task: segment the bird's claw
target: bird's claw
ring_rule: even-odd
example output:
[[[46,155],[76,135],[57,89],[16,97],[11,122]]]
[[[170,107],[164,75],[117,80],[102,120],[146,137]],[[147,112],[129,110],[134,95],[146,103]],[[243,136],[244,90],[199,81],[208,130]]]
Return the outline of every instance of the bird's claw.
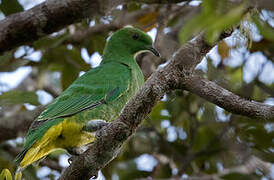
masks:
[[[75,158],[75,156],[72,156],[68,159],[68,162],[71,166],[72,161],[73,162]]]
[[[68,160],[69,166],[70,164],[71,166],[72,160],[71,156]]]

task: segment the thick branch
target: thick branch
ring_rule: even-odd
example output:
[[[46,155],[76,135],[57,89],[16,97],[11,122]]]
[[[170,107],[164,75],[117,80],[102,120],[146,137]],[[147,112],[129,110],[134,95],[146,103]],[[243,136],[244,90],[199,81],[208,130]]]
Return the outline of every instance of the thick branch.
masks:
[[[270,120],[274,120],[274,106],[272,106],[254,101],[251,101],[243,98],[217,85],[217,84],[206,79],[201,78],[197,76],[191,76],[183,82],[184,86],[185,89],[200,96],[201,97],[215,104],[232,113],[247,116],[253,118],[266,119]]]
[[[61,0],[57,1],[53,0],[49,0],[45,2],[40,4],[29,10],[11,15],[6,18],[0,22],[0,53],[26,43],[29,43],[38,39],[46,35],[57,31],[65,27],[70,24],[75,23],[79,21],[84,18],[92,16],[98,15],[104,11],[100,5],[100,1],[92,0],[94,1],[86,0]]]
[[[14,14],[9,16],[0,22],[0,54],[6,51],[24,44],[30,43],[44,36],[60,30],[61,29],[71,24],[79,22],[83,19],[100,15],[103,15],[111,9],[115,7],[120,4],[130,2],[134,0],[103,0],[105,1],[97,0],[47,0],[47,1],[38,5],[33,8],[26,11]],[[139,2],[142,2],[151,4],[154,3],[175,3],[180,2],[185,0],[169,0],[163,1],[147,0],[143,0]]]

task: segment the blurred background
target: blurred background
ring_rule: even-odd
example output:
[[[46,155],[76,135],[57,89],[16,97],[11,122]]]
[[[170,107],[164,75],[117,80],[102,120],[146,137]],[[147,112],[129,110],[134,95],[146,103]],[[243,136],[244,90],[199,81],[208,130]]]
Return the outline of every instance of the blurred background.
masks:
[[[115,7],[105,16],[87,19],[31,43],[7,52],[0,56],[0,173],[3,168],[9,168],[14,175],[16,165],[13,160],[23,146],[23,138],[31,123],[45,107],[77,78],[90,69],[99,65],[104,47],[110,35],[116,30],[126,25],[132,25],[145,31],[155,40],[155,46],[160,52],[163,58],[158,58],[146,53],[138,56],[137,60],[142,69],[146,79],[156,70],[166,65],[173,54],[177,49],[200,32],[205,30],[205,41],[211,45],[215,44],[221,33],[230,28],[234,28],[233,34],[213,47],[196,68],[196,73],[247,99],[274,105],[274,2],[270,0],[255,1],[227,0],[190,0],[178,3],[149,5],[136,2],[129,3]],[[147,117],[134,135],[124,144],[123,149],[119,156],[100,172],[98,179],[125,180],[165,179],[240,180],[254,179],[267,180],[274,179],[274,126],[273,121],[258,120],[232,114],[217,106],[187,91],[179,90],[166,94]],[[38,165],[30,166],[23,172],[23,177],[28,180],[45,179],[57,179],[64,168],[68,166],[68,155],[62,150],[53,153]],[[13,13],[27,10],[44,1],[40,0],[0,0],[0,20]]]

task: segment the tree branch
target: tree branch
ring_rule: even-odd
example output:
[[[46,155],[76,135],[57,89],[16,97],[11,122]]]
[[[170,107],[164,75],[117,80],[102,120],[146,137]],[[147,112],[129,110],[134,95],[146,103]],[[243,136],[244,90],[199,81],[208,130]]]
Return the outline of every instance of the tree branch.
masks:
[[[182,178],[178,177],[165,179],[156,179],[146,178],[136,179],[139,180],[183,180],[223,180],[222,176],[224,176],[233,173],[237,173],[249,175],[250,174],[256,172],[256,170],[260,170],[261,172],[267,176],[270,173],[271,169],[271,163],[263,161],[255,156],[251,156],[244,164],[231,168],[227,169],[224,169],[218,173],[214,174],[208,175],[191,176],[186,178]]]
[[[98,15],[104,12],[103,7],[101,7],[99,1],[93,0],[94,1],[86,0],[63,0],[57,1],[53,0],[49,0],[26,11],[10,15],[6,18],[0,22],[0,53],[3,53],[4,51],[9,50],[23,44],[32,42],[46,35],[57,31],[65,27],[70,24],[78,22],[82,19],[89,17]]]
[[[221,87],[215,83],[210,81],[206,79],[201,78],[197,76],[191,76],[182,83],[185,85],[183,85],[185,89],[191,92],[196,94],[201,97],[217,105],[230,112],[241,115],[247,116],[251,118],[256,118],[268,120],[274,120],[274,106],[272,106],[254,101],[251,101],[243,98]]]
[[[270,94],[269,95],[274,97],[274,90],[263,83],[257,78],[254,80],[255,84],[256,85],[266,93]]]
[[[0,54],[6,51],[24,44],[30,43],[46,35],[56,32],[69,25],[75,23],[79,22],[83,19],[98,16],[104,15],[111,9],[122,3],[127,3],[135,0],[103,0],[105,1],[97,0],[48,0],[26,11],[10,15],[0,22]],[[176,3],[181,2],[186,0],[167,0],[163,1],[155,0],[141,0],[140,2],[151,4],[156,3]]]

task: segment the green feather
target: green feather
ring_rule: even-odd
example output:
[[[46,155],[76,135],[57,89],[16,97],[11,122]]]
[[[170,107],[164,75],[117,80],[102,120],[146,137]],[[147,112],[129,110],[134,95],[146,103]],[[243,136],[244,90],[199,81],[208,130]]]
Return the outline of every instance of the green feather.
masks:
[[[130,81],[130,69],[126,66],[122,64],[114,62],[110,62],[89,71],[83,75],[78,79],[67,89],[51,104],[47,108],[38,118],[37,121],[45,120],[49,120],[57,118],[62,117],[73,115],[89,107],[93,108],[101,104],[107,95],[114,89],[119,88],[119,92],[115,93],[116,98],[112,98],[113,101],[120,95],[126,92],[129,87]]]

